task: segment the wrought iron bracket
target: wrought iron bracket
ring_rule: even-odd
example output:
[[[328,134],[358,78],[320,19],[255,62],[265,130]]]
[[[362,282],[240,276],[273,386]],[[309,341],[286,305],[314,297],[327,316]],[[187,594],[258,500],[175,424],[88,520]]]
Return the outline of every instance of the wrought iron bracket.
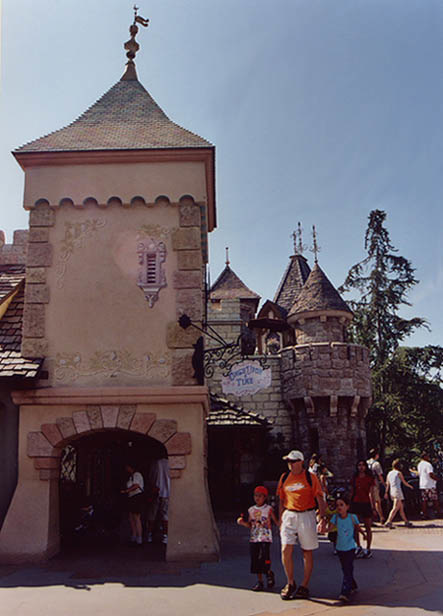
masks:
[[[216,342],[219,345],[205,349],[203,335],[198,339],[197,343],[193,345],[195,350],[193,358],[194,376],[200,385],[204,383],[204,378],[212,378],[217,367],[222,370],[223,376],[227,376],[231,370],[233,366],[251,357],[242,353],[242,346],[243,334],[240,334],[234,342],[227,342],[216,330],[206,323],[203,328],[192,321],[188,315],[184,314],[178,320],[179,325],[185,330],[189,327],[193,327]],[[253,360],[260,363],[261,367],[265,369],[269,367],[265,356]]]

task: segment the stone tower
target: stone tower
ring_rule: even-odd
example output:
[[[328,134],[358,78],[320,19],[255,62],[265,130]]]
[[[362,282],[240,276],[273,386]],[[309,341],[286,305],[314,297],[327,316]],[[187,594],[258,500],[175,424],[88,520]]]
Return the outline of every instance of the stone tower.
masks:
[[[84,440],[113,433],[127,443],[141,442],[147,452],[161,448],[169,454],[172,479],[168,559],[191,557],[201,560],[217,558],[218,546],[207,489],[205,419],[209,407],[207,387],[198,386],[193,377],[192,358],[195,335],[180,329],[176,321],[184,312],[197,322],[203,320],[203,271],[207,257],[207,235],[215,226],[214,147],[207,141],[171,121],[138,80],[131,51],[125,75],[89,109],[68,126],[18,148],[14,154],[25,173],[24,208],[30,211],[22,349],[22,356],[43,361],[46,376],[32,388],[12,395],[20,411],[18,483],[0,535],[0,557],[4,560],[39,560],[57,552],[60,544],[59,488],[60,460],[67,445],[80,453]],[[133,39],[138,29],[134,21],[131,31],[132,50],[139,47]],[[186,499],[186,516],[181,505]]]
[[[308,452],[321,451],[336,477],[344,479],[350,476],[357,458],[365,453],[365,418],[370,402],[371,391],[368,350],[364,347],[346,342],[346,325],[352,318],[352,312],[337,292],[317,263],[310,273],[287,317],[288,324],[295,330],[295,345],[281,349],[283,396],[289,407],[294,421],[294,440],[299,447]]]

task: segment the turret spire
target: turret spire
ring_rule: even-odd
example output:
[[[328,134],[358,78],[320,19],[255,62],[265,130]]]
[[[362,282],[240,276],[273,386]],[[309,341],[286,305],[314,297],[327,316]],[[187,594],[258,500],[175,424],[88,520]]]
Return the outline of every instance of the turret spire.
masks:
[[[139,29],[136,23],[140,23],[142,26],[147,27],[150,21],[138,15],[139,6],[134,5],[134,22],[129,28],[129,30],[131,37],[124,45],[124,47],[127,51],[126,55],[128,59],[126,71],[120,80],[137,81],[137,75],[135,67],[134,58],[140,47],[135,38]]]

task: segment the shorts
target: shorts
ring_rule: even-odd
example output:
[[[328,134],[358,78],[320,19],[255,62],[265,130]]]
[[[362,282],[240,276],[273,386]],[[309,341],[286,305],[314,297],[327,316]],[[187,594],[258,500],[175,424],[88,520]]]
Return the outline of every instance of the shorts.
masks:
[[[168,512],[169,498],[165,497],[156,497],[153,501],[148,504],[147,512],[146,516],[149,521],[153,522],[156,520],[168,521]]]
[[[145,494],[141,493],[131,497],[128,497],[127,506],[127,511],[130,513],[142,513],[144,509],[145,505],[145,500],[144,495]]]
[[[271,564],[270,557],[270,542],[250,542],[250,547],[251,565],[250,572],[255,574],[262,573],[268,573]]]
[[[420,489],[421,499],[424,502],[433,502],[438,501],[438,496],[437,489],[435,488],[429,488],[427,489]]]
[[[350,508],[350,512],[356,514],[360,520],[363,519],[372,517],[372,508],[370,503],[352,502]]]
[[[319,545],[318,541],[316,525],[316,515],[314,510],[301,512],[285,510],[282,516],[282,521],[280,529],[280,534],[282,546],[289,545],[295,545],[297,542],[297,536],[301,548],[304,550],[310,550],[317,549]]]
[[[381,500],[379,487],[377,484],[372,487],[372,491],[371,493],[373,498],[375,502],[381,502]]]
[[[392,500],[395,499],[401,500],[401,501],[405,500],[403,492],[401,489],[397,490],[391,490],[390,492],[390,496]]]

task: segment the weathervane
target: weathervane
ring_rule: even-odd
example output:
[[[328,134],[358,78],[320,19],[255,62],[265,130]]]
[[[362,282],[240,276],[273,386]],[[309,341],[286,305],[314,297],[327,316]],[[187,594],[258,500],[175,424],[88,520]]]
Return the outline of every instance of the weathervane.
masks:
[[[140,47],[135,38],[139,30],[137,23],[141,24],[142,26],[147,27],[149,23],[149,19],[146,19],[138,15],[139,6],[134,5],[134,21],[129,28],[129,32],[131,37],[124,45],[124,47],[127,51],[126,55],[128,59],[126,72],[122,78],[124,80],[136,80],[137,76],[135,70],[134,58]]]
[[[229,254],[229,247],[226,247],[226,263],[225,261],[226,266],[229,266],[230,265]]]
[[[302,256],[304,252],[307,248],[307,246],[303,244],[302,237],[302,227],[301,222],[298,222],[297,231],[292,232],[292,236],[294,244],[294,254]]]
[[[310,251],[314,253],[314,260],[315,264],[318,264],[318,254],[321,250],[321,249],[318,245],[317,241],[317,237],[315,225],[313,225],[312,230],[313,241],[313,245],[310,249]]]

